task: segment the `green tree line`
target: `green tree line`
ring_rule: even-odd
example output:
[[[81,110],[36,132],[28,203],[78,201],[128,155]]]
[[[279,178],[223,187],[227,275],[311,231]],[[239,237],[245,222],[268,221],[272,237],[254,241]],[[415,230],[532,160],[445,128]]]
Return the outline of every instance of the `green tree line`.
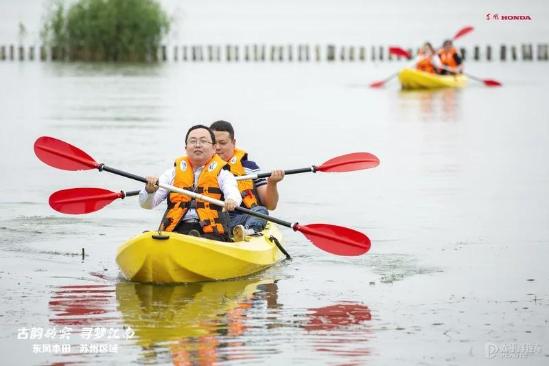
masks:
[[[125,61],[136,62],[145,61],[149,55],[157,50],[163,37],[169,29],[169,20],[165,12],[155,0],[79,0],[67,7],[63,1],[57,0],[52,6],[43,25],[42,36],[44,42],[53,47],[66,50],[71,60],[92,61]]]

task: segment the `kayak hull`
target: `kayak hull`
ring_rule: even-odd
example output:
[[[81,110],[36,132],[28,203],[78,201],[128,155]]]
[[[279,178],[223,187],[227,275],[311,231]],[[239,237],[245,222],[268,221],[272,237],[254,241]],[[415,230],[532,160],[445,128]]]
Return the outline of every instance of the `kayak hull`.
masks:
[[[461,74],[459,75],[439,75],[409,68],[405,68],[399,72],[398,77],[402,87],[402,89],[410,90],[427,89],[452,88],[461,88],[467,85],[468,80],[467,76]]]
[[[283,255],[277,247],[273,238],[282,243],[282,236],[276,225],[269,223],[260,236],[247,237],[245,241],[239,242],[223,242],[170,232],[161,232],[153,231],[140,234],[129,240],[118,249],[116,260],[122,273],[126,279],[135,282],[161,284],[190,283],[206,281],[224,280],[246,276],[264,270],[282,259]]]

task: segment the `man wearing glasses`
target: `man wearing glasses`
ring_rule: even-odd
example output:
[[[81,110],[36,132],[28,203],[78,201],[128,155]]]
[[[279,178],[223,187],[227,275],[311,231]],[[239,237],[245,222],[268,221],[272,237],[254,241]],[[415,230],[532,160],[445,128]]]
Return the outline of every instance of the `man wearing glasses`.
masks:
[[[216,142],[214,133],[207,127],[203,125],[195,125],[188,130],[185,138],[187,155],[177,158],[173,167],[165,172],[159,177],[149,176],[145,188],[140,192],[139,199],[141,207],[148,209],[152,209],[166,199],[168,206],[160,225],[160,230],[177,232],[190,235],[201,236],[217,240],[228,240],[227,227],[221,207],[202,201],[193,199],[188,196],[167,190],[158,186],[157,182],[171,185],[205,195],[212,198],[225,201],[225,210],[232,211],[241,204],[242,200],[234,175],[230,173],[228,164],[215,153]]]
[[[238,180],[238,186],[242,199],[242,206],[257,212],[264,214],[268,214],[268,210],[274,210],[277,205],[279,197],[277,188],[277,184],[284,178],[284,170],[274,170],[269,178],[257,178],[253,180]],[[259,172],[259,167],[254,161],[248,160],[248,154],[243,150],[236,147],[236,143],[233,126],[228,121],[216,121],[210,127],[213,131],[215,135],[217,144],[216,149],[217,154],[228,164],[232,173],[236,176],[240,176],[252,174]],[[266,220],[238,212],[230,212],[230,220],[229,227],[233,235],[235,241],[240,241],[244,240],[245,235],[253,235],[262,230],[266,224]]]

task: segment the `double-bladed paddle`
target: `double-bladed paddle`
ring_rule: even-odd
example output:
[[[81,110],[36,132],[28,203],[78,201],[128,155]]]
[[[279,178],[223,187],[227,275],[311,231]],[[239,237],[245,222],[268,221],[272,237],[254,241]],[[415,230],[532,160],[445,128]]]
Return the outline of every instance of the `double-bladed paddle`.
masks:
[[[346,172],[371,168],[378,166],[380,162],[378,158],[373,154],[365,152],[357,152],[343,155],[331,159],[318,166],[314,165],[309,167],[287,170],[283,171],[285,175],[296,174],[310,172],[316,173],[317,172]],[[263,173],[258,173],[235,177],[237,180],[241,180],[262,178],[271,176],[272,172],[267,172]]]
[[[285,221],[268,215],[264,215],[242,207],[236,207],[235,210],[254,216],[288,227],[300,232],[317,247],[330,253],[338,255],[353,256],[364,254],[370,249],[371,243],[367,236],[355,230],[340,226],[328,224],[316,224],[302,225]],[[66,170],[86,170],[95,169],[108,172],[146,183],[146,178],[109,167],[102,163],[98,163],[89,155],[80,149],[61,140],[51,137],[43,136],[36,140],[34,146],[35,153],[40,160],[53,167]],[[224,202],[190,191],[169,185],[160,183],[160,187],[220,206],[224,206]],[[117,198],[113,197],[111,201]]]

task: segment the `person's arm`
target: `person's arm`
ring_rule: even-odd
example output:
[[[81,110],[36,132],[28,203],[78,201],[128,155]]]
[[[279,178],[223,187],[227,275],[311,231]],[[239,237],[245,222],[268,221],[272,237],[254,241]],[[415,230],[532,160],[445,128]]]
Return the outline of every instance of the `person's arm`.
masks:
[[[278,183],[283,180],[284,176],[284,170],[273,170],[271,176],[267,178],[267,183],[257,187],[256,188],[257,193],[262,204],[269,210],[275,210],[279,199],[279,196],[277,186]]]
[[[220,188],[223,193],[226,203],[225,208],[230,211],[234,210],[234,207],[238,207],[242,202],[242,198],[240,192],[238,188],[236,178],[230,171],[222,169],[218,176],[218,183]]]
[[[151,193],[147,192],[145,187],[139,192],[139,203],[141,207],[147,209],[151,209],[159,205],[163,201],[165,200],[169,192],[165,189],[160,187],[155,191]],[[162,174],[158,179],[159,183],[171,185],[173,181],[175,174],[175,169],[171,168]]]

